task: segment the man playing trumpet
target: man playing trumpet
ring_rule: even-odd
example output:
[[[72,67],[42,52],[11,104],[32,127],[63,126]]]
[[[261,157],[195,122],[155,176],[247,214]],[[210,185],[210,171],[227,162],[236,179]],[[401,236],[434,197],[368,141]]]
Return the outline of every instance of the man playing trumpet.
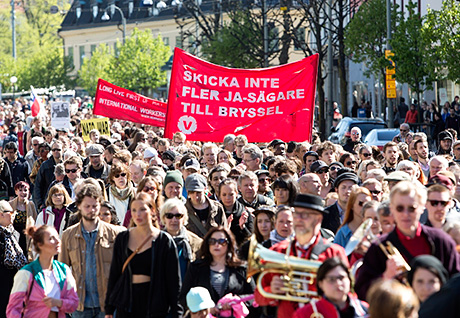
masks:
[[[305,194],[298,194],[292,206],[295,208],[293,215],[295,236],[293,240],[283,240],[270,248],[275,251],[284,254],[290,249],[290,255],[309,260],[313,260],[321,262],[328,258],[335,257],[340,257],[348,266],[348,261],[344,249],[340,246],[329,242],[321,236],[320,231],[324,213],[328,213],[324,210],[323,200],[318,196]],[[297,302],[282,300],[277,300],[263,297],[257,289],[255,295],[255,299],[258,304],[264,306],[278,306],[278,318],[291,318],[296,310],[299,306]],[[285,288],[284,282],[280,275],[268,274],[262,280],[262,286],[265,292],[282,295],[287,293],[282,289]],[[311,284],[303,283],[311,290],[316,291],[315,281]]]
[[[424,210],[427,199],[426,189],[408,181],[402,181],[393,187],[390,194],[390,210],[394,218],[396,225],[394,230],[380,239],[381,243],[377,242],[372,245],[364,257],[356,282],[355,289],[360,299],[365,299],[367,291],[376,278],[393,279],[406,271],[407,265],[415,256],[426,254],[433,255],[441,261],[450,275],[460,271],[460,262],[459,255],[456,251],[455,241],[441,230],[421,225],[419,221]],[[391,243],[396,248],[392,251],[382,251]]]

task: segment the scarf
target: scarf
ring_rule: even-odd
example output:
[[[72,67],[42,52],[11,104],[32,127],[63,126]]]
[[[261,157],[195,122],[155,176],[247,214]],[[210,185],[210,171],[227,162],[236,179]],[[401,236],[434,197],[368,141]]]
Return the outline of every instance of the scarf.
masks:
[[[4,257],[3,261],[4,265],[8,268],[15,269],[13,268],[19,269],[23,267],[27,262],[27,260],[21,248],[15,235],[16,232],[12,224],[11,224],[6,227],[0,225],[0,237],[4,237],[0,244],[4,251]]]
[[[270,232],[270,237],[268,238],[272,241],[272,245],[273,245],[286,239],[277,233],[276,229],[275,229]]]
[[[121,201],[124,201],[130,197],[134,197],[135,193],[135,189],[132,184],[133,183],[129,182],[127,188],[123,189],[120,189],[115,186],[116,185],[111,185],[111,192],[113,196],[117,199]]]
[[[186,228],[182,226],[178,235],[173,237],[174,240],[177,246],[178,251],[182,250],[182,254],[187,261],[190,261],[192,258],[192,250],[189,242],[188,239]]]

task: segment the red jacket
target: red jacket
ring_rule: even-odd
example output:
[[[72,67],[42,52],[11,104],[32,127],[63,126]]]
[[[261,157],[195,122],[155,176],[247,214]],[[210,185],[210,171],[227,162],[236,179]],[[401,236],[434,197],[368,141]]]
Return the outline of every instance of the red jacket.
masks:
[[[322,298],[315,303],[316,307],[318,313],[322,314],[326,318],[340,318],[340,314],[338,308],[333,304],[326,299]],[[364,302],[359,300],[353,293],[349,293],[348,298],[348,305],[354,309],[353,317],[356,318],[367,317],[368,311],[368,304]],[[308,318],[312,317],[313,313],[315,312],[311,303],[297,310],[292,318]]]
[[[255,301],[261,306],[278,306],[278,318],[292,318],[296,309],[298,308],[298,303],[294,302],[266,298],[261,295],[257,289],[255,295]],[[322,263],[325,259],[333,257],[339,257],[348,265],[348,260],[343,247],[336,244],[333,244],[318,256],[318,261]],[[285,254],[290,242],[289,240],[284,240],[271,247],[271,250],[284,254]],[[267,292],[271,292],[270,284],[274,274],[272,275],[266,275],[263,277],[262,284],[263,289]],[[321,239],[325,245],[327,241],[319,235],[318,235],[314,244],[308,250],[306,259],[310,259],[310,254],[313,248],[318,242]],[[291,255],[295,257],[295,239],[291,243]],[[311,290],[316,291],[316,279],[315,282],[310,286]]]
[[[417,110],[411,111],[413,110],[409,110],[406,114],[406,117],[404,123],[417,123],[418,112]]]

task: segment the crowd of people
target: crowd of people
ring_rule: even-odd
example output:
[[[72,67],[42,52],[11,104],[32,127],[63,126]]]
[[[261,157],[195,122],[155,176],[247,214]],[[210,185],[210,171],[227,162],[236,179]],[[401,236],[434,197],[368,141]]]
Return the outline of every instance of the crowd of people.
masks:
[[[3,156],[0,160],[0,273],[3,283],[0,294],[0,317],[187,317],[312,317],[415,317],[456,317],[460,264],[460,142],[455,129],[441,130],[437,136],[439,147],[430,149],[426,133],[411,131],[407,124],[401,124],[399,134],[382,148],[362,143],[360,128],[352,128],[349,139],[344,146],[322,141],[315,133],[311,142],[295,142],[276,139],[268,143],[250,143],[246,136],[229,134],[219,143],[189,141],[183,133],[177,132],[172,139],[164,138],[162,128],[110,119],[110,136],[93,129],[88,136],[82,134],[80,119],[91,118],[91,110],[85,102],[75,99],[71,119],[71,129],[56,129],[50,125],[49,111],[32,118],[26,104],[5,105],[0,113],[0,123],[10,131],[3,136]],[[278,252],[283,258],[295,257],[308,261],[315,278],[299,284],[310,292],[301,302],[286,291],[288,274],[266,273],[257,285],[257,277],[248,277],[247,263],[251,261],[252,240],[257,241],[259,247]]]

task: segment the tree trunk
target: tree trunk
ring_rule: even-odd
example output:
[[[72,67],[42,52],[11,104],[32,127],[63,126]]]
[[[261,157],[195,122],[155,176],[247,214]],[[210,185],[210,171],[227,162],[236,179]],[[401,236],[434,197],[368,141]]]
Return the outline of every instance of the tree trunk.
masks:
[[[325,104],[324,80],[324,79],[322,75],[322,64],[320,59],[318,68],[317,89],[318,96],[319,110],[319,116],[318,120],[319,124],[319,129],[321,140],[324,140],[326,135],[326,125],[325,118],[326,112],[325,114],[326,109]]]
[[[348,115],[348,104],[347,96],[348,92],[347,88],[348,84],[347,80],[346,61],[345,53],[344,34],[344,29],[343,4],[343,0],[338,0],[338,26],[337,30],[338,44],[338,70],[340,82],[340,98],[341,110],[343,117]]]
[[[289,11],[289,0],[285,0],[281,2],[285,7],[286,9],[283,13],[283,30],[284,28],[283,34],[281,40],[281,45],[282,45],[280,53],[279,60],[280,65],[287,64],[289,59],[289,51],[291,40],[290,32]]]

